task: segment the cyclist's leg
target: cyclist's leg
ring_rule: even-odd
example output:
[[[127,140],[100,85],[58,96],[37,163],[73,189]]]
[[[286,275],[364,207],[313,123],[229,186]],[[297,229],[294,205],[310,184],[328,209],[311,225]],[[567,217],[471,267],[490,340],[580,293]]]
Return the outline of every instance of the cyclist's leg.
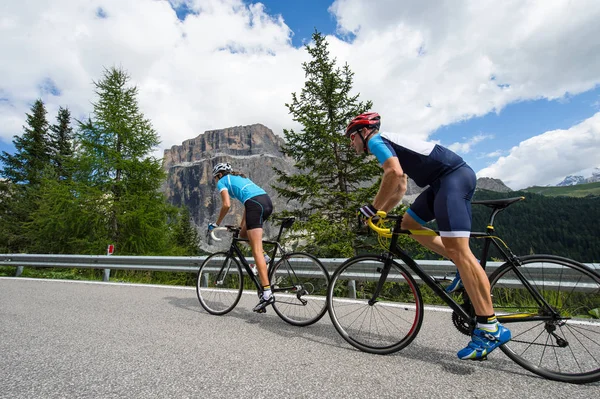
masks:
[[[440,255],[449,259],[442,241],[439,236],[433,236],[411,235],[411,237],[427,248],[439,254]],[[411,208],[407,211],[403,217],[401,228],[407,230],[429,230],[421,224],[421,220],[416,220],[418,217],[414,211],[412,211],[412,205]]]
[[[254,229],[247,230],[247,234],[252,253],[254,258],[258,273],[260,281],[262,286],[268,286],[269,284],[266,262],[263,253],[263,247],[262,243],[263,233],[263,228],[252,228]]]
[[[401,228],[407,230],[430,230],[423,226],[429,221],[435,219],[433,209],[434,205],[435,193],[434,188],[430,187],[422,193],[417,198],[403,217]],[[441,239],[439,236],[425,236],[413,235],[412,237],[422,245],[448,259],[451,259],[448,255]],[[459,272],[457,271],[453,280],[446,288],[446,292],[453,292],[463,288]]]
[[[262,242],[263,238],[263,222],[269,217],[272,212],[272,204],[268,195],[262,195],[248,199],[245,203],[245,222],[246,232],[255,262],[261,284],[263,288],[263,296],[258,304],[253,310],[259,312],[263,311],[266,306],[273,303],[274,299],[271,292],[267,269]]]
[[[477,315],[491,315],[494,313],[490,294],[490,286],[488,278],[485,272],[478,262],[476,258],[470,250],[468,237],[441,237],[444,245],[450,257],[457,266],[464,285]]]
[[[495,348],[511,339],[510,331],[499,324],[496,320],[491,298],[489,279],[469,247],[469,240],[471,228],[471,199],[475,190],[476,180],[475,174],[469,166],[464,166],[441,179],[437,184],[438,188],[434,202],[434,210],[440,232],[441,239],[448,255],[457,266],[477,317],[477,324],[472,336],[472,340],[467,347],[458,352],[458,357],[462,359],[483,359]]]

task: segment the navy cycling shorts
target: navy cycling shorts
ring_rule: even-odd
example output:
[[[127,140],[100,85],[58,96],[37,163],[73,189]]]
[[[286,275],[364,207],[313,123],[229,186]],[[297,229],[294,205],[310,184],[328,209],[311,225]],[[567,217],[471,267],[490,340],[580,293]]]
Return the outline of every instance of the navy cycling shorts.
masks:
[[[441,237],[469,237],[472,223],[471,202],[476,186],[476,176],[473,170],[467,165],[463,165],[450,173],[439,178],[420,194],[410,207],[407,213],[419,223],[423,225],[428,222],[436,219]]]
[[[249,199],[244,203],[246,216],[246,229],[249,230],[257,228],[262,228],[264,223],[272,213],[273,209],[272,203],[270,198],[267,194],[262,194]]]

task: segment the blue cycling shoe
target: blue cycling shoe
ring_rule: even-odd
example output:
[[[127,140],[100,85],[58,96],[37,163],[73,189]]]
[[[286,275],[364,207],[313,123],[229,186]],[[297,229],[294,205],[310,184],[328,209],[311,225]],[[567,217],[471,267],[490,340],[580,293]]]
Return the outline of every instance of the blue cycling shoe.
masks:
[[[461,289],[464,288],[459,272],[457,271],[455,276],[452,282],[447,286],[445,290],[447,293],[451,293]]]
[[[496,331],[490,331],[486,329],[475,328],[471,338],[472,338],[468,345],[457,353],[458,358],[462,360],[483,360],[495,349],[511,339],[511,332],[499,323],[496,323]]]

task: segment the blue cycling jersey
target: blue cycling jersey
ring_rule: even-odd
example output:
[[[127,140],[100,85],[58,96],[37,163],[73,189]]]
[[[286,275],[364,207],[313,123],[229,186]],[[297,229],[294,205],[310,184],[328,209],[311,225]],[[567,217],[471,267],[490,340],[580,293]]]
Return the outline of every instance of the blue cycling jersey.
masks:
[[[249,199],[259,195],[267,194],[262,188],[261,188],[249,179],[240,176],[230,175],[223,176],[218,182],[217,185],[219,192],[226,190],[233,197],[244,203]]]
[[[427,142],[398,134],[388,133],[377,133],[368,140],[368,148],[371,153],[376,156],[381,165],[389,158],[394,156],[398,158],[400,164],[403,170],[418,186],[423,187],[429,185],[441,177],[466,164],[462,158],[450,150],[440,145]]]

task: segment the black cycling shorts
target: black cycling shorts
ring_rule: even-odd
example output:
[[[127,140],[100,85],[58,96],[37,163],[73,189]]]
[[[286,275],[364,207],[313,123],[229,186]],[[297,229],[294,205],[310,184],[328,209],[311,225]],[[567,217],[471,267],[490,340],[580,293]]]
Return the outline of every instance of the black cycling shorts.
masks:
[[[436,218],[441,237],[470,237],[472,219],[471,208],[471,202],[476,186],[476,176],[473,170],[467,165],[463,166],[437,180],[418,196],[407,212],[415,220],[422,225]]]
[[[262,194],[249,199],[244,203],[246,215],[246,230],[249,230],[257,228],[262,228],[264,223],[272,213],[273,207],[270,197],[266,194]]]

